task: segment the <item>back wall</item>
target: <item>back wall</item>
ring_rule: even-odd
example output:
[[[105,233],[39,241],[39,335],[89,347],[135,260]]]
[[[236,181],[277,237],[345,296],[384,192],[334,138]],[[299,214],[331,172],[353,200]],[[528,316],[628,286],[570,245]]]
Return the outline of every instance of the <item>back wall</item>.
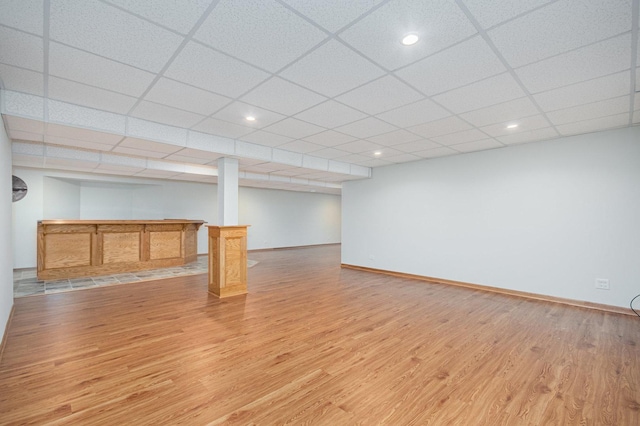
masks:
[[[349,264],[617,306],[629,306],[630,299],[640,292],[640,127],[616,130],[374,169],[373,179],[347,182],[343,186],[342,262]],[[610,279],[610,290],[595,289],[596,278]]]

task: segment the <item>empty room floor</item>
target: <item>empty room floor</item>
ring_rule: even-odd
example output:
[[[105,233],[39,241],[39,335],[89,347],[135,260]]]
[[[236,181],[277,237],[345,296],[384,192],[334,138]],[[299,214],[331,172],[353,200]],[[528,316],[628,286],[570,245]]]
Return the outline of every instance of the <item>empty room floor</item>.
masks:
[[[340,268],[340,245],[251,253],[259,263],[249,270],[249,294],[220,300],[207,293],[207,276],[203,274],[16,299],[14,311],[0,365],[0,424],[190,424],[319,424],[323,425],[376,424],[401,425],[635,425],[640,424],[640,318]]]

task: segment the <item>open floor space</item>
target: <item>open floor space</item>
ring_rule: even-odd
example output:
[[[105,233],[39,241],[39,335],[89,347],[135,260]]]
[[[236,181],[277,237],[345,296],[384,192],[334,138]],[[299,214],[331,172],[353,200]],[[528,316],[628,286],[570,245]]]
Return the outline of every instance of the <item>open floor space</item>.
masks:
[[[206,274],[16,299],[0,369],[0,423],[5,424],[290,424],[573,425],[640,425],[640,322],[634,317],[340,268],[340,245],[256,252],[250,255],[260,262],[249,270],[249,294],[221,300],[208,294]]]

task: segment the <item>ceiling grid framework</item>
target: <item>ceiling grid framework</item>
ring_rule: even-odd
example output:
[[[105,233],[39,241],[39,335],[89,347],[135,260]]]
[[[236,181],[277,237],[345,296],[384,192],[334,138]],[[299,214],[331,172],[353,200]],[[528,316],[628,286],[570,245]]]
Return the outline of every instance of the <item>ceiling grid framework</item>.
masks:
[[[0,3],[0,111],[14,147],[14,165],[19,166],[216,183],[216,159],[227,155],[240,159],[241,185],[302,191],[340,193],[341,181],[371,177],[375,167],[485,150],[640,124],[638,26],[639,0],[534,0],[527,2],[496,0],[360,0],[354,2],[299,0],[195,0],[191,2],[112,0],[5,0]],[[408,33],[421,37],[415,45],[405,46],[399,41]]]

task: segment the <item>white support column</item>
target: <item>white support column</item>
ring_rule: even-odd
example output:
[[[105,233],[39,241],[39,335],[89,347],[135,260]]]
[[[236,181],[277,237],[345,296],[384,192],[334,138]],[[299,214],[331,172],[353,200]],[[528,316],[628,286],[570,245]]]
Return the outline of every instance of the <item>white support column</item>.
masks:
[[[238,177],[239,175],[238,160],[231,158],[220,158],[218,161],[218,226],[231,226],[238,225]]]

